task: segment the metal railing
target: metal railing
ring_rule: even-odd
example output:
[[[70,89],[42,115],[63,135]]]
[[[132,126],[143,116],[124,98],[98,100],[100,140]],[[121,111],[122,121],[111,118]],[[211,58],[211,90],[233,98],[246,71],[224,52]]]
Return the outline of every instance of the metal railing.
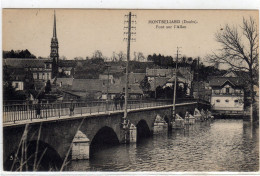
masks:
[[[120,104],[120,100],[116,103],[113,101],[91,101],[87,102],[83,101],[76,102],[61,102],[51,103],[31,104],[27,103],[25,104],[21,104],[3,105],[3,123],[11,122],[15,123],[17,121],[28,120],[32,121],[34,119],[47,119],[55,117],[61,118],[63,116],[85,115],[89,114],[98,113],[121,111],[124,109],[124,103]],[[171,100],[132,100],[128,100],[128,109],[138,109],[150,107],[154,107],[173,104]]]

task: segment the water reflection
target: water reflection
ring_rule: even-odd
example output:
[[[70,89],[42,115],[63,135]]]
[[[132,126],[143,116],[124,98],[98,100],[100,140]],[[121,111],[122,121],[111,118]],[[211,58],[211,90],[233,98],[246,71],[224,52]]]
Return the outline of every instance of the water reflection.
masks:
[[[160,134],[152,136],[153,137],[143,139],[136,144],[114,146],[95,153],[90,161],[73,161],[70,166],[69,170],[80,171],[166,171],[258,171],[259,167],[259,126],[253,126],[248,122],[244,122],[241,120],[216,120],[212,122],[205,122],[197,123],[194,125],[186,126],[185,129],[175,130],[167,134]]]

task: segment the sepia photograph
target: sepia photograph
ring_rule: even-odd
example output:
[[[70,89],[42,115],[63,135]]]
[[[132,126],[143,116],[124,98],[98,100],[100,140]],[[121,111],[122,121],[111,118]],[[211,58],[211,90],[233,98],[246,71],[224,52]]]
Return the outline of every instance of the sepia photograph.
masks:
[[[228,172],[259,173],[259,10],[199,10],[97,9],[41,9],[3,8],[2,13],[2,145],[2,168],[6,173],[29,172],[82,172],[86,173],[115,172],[121,173],[138,172],[158,173],[189,172]]]

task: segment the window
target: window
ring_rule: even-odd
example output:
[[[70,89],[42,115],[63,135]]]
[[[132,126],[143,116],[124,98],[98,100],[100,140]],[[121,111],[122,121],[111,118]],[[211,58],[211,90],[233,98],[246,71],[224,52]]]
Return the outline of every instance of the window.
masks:
[[[230,101],[227,99],[224,101],[228,103]]]
[[[236,103],[240,102],[238,100],[234,100],[235,104]]]
[[[228,88],[226,88],[226,93],[229,94],[230,93],[230,89]]]
[[[17,83],[15,83],[15,88],[18,88],[19,84]]]
[[[220,100],[218,99],[215,101],[218,103],[220,103]]]

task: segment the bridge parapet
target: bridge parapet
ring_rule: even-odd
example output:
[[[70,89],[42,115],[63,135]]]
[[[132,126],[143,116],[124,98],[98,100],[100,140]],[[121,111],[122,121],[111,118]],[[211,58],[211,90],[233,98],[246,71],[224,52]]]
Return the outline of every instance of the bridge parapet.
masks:
[[[107,102],[103,101],[95,101],[91,102],[76,102],[54,103],[32,104],[22,104],[4,105],[3,110],[3,123],[8,123],[12,122],[15,123],[18,121],[39,119],[43,119],[43,118],[47,119],[55,117],[71,116],[76,115],[91,114],[109,112],[116,112],[124,109],[124,105],[119,106],[112,101]],[[161,100],[155,101],[147,100],[143,100],[135,101],[133,100],[128,102],[128,109],[137,109],[167,105],[172,103],[168,100]]]

